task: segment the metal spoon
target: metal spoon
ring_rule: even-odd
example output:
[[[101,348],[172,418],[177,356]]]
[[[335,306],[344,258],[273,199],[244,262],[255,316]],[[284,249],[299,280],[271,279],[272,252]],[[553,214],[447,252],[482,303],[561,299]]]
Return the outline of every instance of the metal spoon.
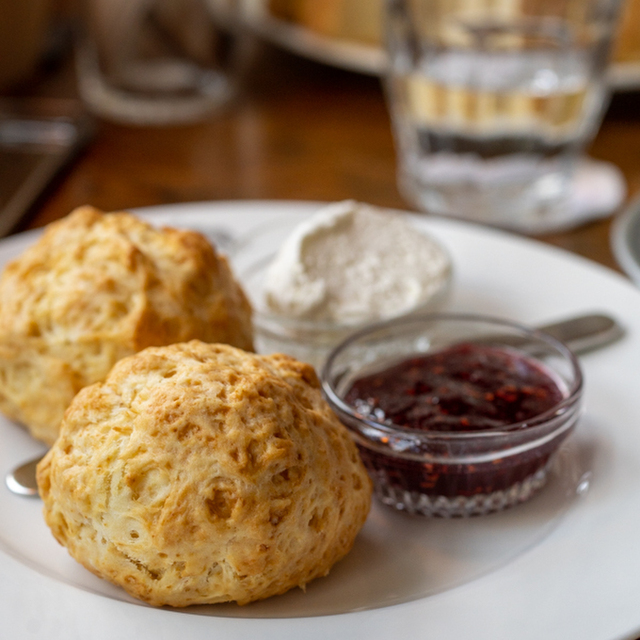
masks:
[[[625,330],[618,322],[609,316],[602,314],[589,314],[568,319],[539,327],[539,329],[563,342],[576,354],[582,354],[611,344],[624,336]]]
[[[539,329],[562,341],[576,353],[582,353],[603,347],[621,338],[625,333],[623,328],[612,318],[603,314],[588,314],[542,326]],[[43,455],[20,465],[8,473],[5,479],[7,486],[11,492],[23,496],[38,496],[38,489],[36,479],[36,467]]]
[[[15,468],[7,474],[5,480],[7,486],[12,493],[23,496],[38,496],[38,488],[36,478],[36,467],[42,458],[44,454],[22,464]]]

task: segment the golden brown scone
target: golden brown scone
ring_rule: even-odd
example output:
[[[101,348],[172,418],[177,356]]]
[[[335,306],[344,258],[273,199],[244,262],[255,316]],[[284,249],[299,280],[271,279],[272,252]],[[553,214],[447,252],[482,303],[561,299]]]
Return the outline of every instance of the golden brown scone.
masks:
[[[206,239],[199,233],[166,228],[158,230],[128,213],[103,214],[92,207],[83,207],[47,228],[42,238],[6,267],[0,279],[0,411],[28,427],[34,436],[50,444],[56,439],[64,410],[75,394],[84,386],[103,379],[117,360],[149,346],[163,345],[195,339],[231,344],[244,349],[252,349],[251,309],[224,256],[218,255]]]
[[[331,566],[349,551],[370,507],[371,484],[351,438],[321,396],[319,383],[313,368],[284,355],[257,356],[229,346],[192,342],[147,349],[116,364],[105,381],[85,388],[75,398],[65,414],[59,438],[37,469],[46,522],[59,542],[85,567],[150,604],[178,606],[234,601],[241,604],[279,594],[328,573]]]

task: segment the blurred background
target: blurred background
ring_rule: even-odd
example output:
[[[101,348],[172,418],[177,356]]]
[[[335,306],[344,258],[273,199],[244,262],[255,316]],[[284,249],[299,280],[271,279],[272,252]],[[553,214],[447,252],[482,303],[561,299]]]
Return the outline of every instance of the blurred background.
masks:
[[[352,198],[381,206],[408,208],[396,184],[396,156],[388,111],[380,76],[384,68],[382,0],[208,0],[211,10],[237,11],[237,33],[242,42],[243,60],[237,93],[225,106],[186,124],[155,126],[128,125],[94,113],[73,152],[56,165],[56,177],[20,201],[20,214],[3,233],[41,225],[68,214],[74,207],[88,203],[107,210],[180,202],[238,199],[291,199],[327,201]],[[80,99],[74,53],[74,36],[78,31],[83,3],[78,0],[24,0],[18,3],[1,2],[2,19],[0,86],[6,117],[26,101],[43,105],[87,112]],[[589,156],[615,164],[624,176],[628,202],[640,189],[640,0],[625,0],[608,76],[613,96],[599,132],[589,150]],[[542,239],[619,269],[609,244],[610,216],[566,232],[541,235]],[[6,166],[0,178],[5,205],[16,186],[8,183]]]

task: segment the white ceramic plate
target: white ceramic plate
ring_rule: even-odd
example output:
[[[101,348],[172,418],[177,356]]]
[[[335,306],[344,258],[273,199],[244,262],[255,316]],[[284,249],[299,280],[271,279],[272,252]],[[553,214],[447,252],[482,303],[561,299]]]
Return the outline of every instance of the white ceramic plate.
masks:
[[[243,17],[246,24],[258,34],[273,43],[287,50],[310,59],[337,67],[370,75],[380,75],[384,73],[387,64],[386,53],[382,47],[344,38],[331,37],[311,30],[301,25],[270,15],[267,5],[260,0],[244,0]],[[609,83],[613,91],[630,91],[640,87],[640,62],[614,62],[608,70]]]
[[[586,381],[586,411],[577,432],[564,449],[548,486],[531,502],[492,516],[452,521],[411,518],[376,505],[350,554],[327,577],[310,584],[305,594],[299,590],[249,606],[222,605],[181,610],[154,609],[135,601],[77,565],[53,539],[42,521],[39,500],[16,497],[0,486],[0,637],[9,639],[88,640],[248,638],[279,640],[365,637],[374,640],[402,637],[488,640],[498,638],[607,640],[636,637],[640,632],[640,427],[640,395],[637,389],[637,359],[640,352],[640,292],[622,276],[583,259],[531,240],[460,222],[416,216],[413,222],[438,238],[451,252],[455,267],[452,309],[489,313],[535,324],[595,309],[617,315],[628,335],[614,346],[582,357]],[[292,226],[317,208],[318,204],[289,202],[233,202],[176,205],[140,211],[154,222],[231,235],[230,254],[243,237],[257,238],[276,221],[289,220]],[[4,474],[17,462],[43,450],[19,426],[0,419],[0,474]],[[36,236],[33,232],[0,241],[0,264],[17,254]]]
[[[636,284],[640,287],[640,199],[636,198],[629,205],[621,215],[616,218],[611,230],[611,244],[614,255],[619,265]]]

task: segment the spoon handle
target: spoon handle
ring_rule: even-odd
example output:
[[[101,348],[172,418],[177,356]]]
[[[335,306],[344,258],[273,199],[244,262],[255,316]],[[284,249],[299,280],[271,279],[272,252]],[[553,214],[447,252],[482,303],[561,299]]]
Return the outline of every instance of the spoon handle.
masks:
[[[591,314],[576,317],[540,327],[538,328],[563,342],[575,353],[583,353],[606,346],[623,337],[625,332],[622,326],[615,320],[609,316],[602,314]]]

